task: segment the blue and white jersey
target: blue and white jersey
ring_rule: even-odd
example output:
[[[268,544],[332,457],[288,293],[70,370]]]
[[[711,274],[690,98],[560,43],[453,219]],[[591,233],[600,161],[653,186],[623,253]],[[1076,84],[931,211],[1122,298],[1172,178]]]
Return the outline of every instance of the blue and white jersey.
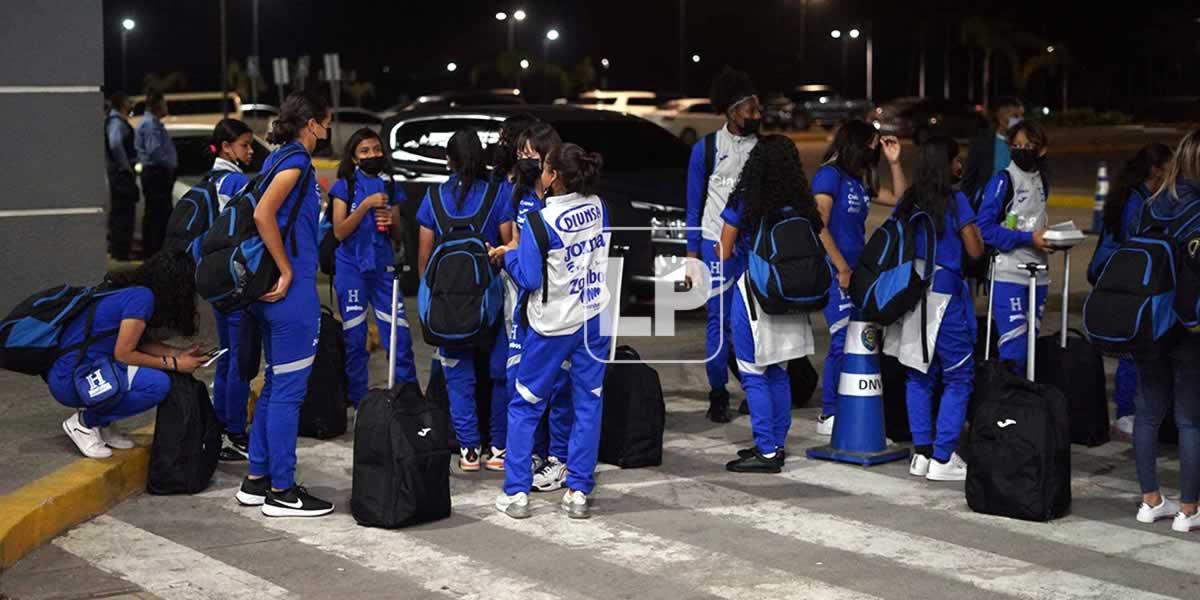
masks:
[[[214,162],[212,169],[213,181],[217,191],[219,206],[219,210],[223,210],[231,199],[244,189],[249,179],[237,164],[223,158],[217,157]]]

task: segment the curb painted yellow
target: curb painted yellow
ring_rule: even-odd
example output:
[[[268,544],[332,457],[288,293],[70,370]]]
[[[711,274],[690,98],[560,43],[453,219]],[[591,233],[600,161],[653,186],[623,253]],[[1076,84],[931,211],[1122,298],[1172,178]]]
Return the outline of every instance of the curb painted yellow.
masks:
[[[132,432],[131,436],[139,446],[130,450],[116,450],[109,459],[81,459],[0,498],[0,570],[8,568],[34,549],[71,527],[104,512],[123,500],[144,490],[146,484],[153,424]]]
[[[339,164],[339,160],[328,158],[313,158],[311,162],[314,167],[318,169],[336,169]]]
[[[1048,200],[1048,206],[1055,208],[1060,208],[1091,209],[1094,205],[1095,196],[1074,194],[1052,194]]]

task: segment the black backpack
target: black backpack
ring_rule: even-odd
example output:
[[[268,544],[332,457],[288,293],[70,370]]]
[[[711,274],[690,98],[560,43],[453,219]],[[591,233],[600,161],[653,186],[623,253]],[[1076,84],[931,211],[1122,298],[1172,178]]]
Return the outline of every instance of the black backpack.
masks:
[[[111,292],[106,284],[95,287],[74,287],[67,285],[56,286],[37,292],[20,303],[0,322],[0,369],[13,371],[31,375],[45,375],[61,355],[85,348],[102,338],[116,334],[116,330],[92,333],[91,322],[96,307],[95,300]],[[84,341],[64,349],[59,348],[63,332],[68,324],[89,309]]]
[[[616,362],[608,364],[603,383],[604,407],[598,460],[624,468],[635,468],[661,465],[663,435],[665,424],[665,403],[658,373],[645,363]],[[619,361],[640,361],[640,355],[629,346],[619,346],[614,357]]]
[[[158,405],[155,423],[155,431],[151,449],[146,490],[152,494],[195,494],[207,488],[216,469],[220,452],[222,426],[217,419],[209,397],[207,386],[190,375],[172,372],[168,374],[171,380],[171,388],[165,400]]]
[[[1110,255],[1083,306],[1083,323],[1086,334],[1101,351],[1114,355],[1134,354],[1152,356],[1166,339],[1178,330],[1176,324],[1195,325],[1195,307],[1187,312],[1187,300],[1179,302],[1178,295],[1190,295],[1194,303],[1196,282],[1182,259],[1187,250],[1180,247],[1179,236],[1200,221],[1200,202],[1195,202],[1171,220],[1155,218],[1150,202],[1142,210],[1139,230]]]
[[[819,311],[828,303],[832,280],[832,268],[811,221],[806,216],[790,215],[777,219],[763,218],[759,223],[748,262],[749,286],[764,313],[775,315]]]
[[[977,369],[974,389],[976,401],[969,436],[970,459],[965,487],[966,499],[970,508],[976,512],[1033,521],[1047,521],[1067,515],[1071,502],[1071,476],[1070,425],[1067,400],[1056,387],[1031,382],[1013,373],[999,361],[982,361]]]
[[[489,185],[479,208],[472,217],[452,218],[446,212],[438,186],[430,186],[431,205],[440,233],[426,267],[418,293],[418,310],[424,338],[429,345],[439,347],[463,347],[490,344],[494,339],[494,328],[500,318],[504,303],[504,284],[490,263],[482,230],[494,205],[499,185]]]
[[[330,307],[322,306],[319,338],[315,359],[308,381],[306,396],[300,410],[298,435],[326,439],[343,435],[347,428],[347,412],[348,382],[345,370],[346,352],[342,324],[334,316]]]
[[[848,292],[853,302],[861,311],[864,320],[888,326],[919,305],[924,316],[925,293],[932,280],[935,263],[937,234],[931,217],[922,210],[909,215],[892,214],[871,236],[852,275]],[[923,272],[917,269],[917,227],[925,227],[925,256]]]
[[[164,243],[164,249],[182,250],[195,256],[196,244],[210,228],[220,213],[217,180],[220,172],[213,171],[207,174],[176,203],[168,218]]]
[[[230,200],[198,245],[196,273],[196,288],[199,295],[223,314],[249,306],[272,288],[279,278],[279,269],[263,243],[254,221],[254,212],[260,198],[279,168],[289,157],[304,151],[296,148],[280,158],[270,170],[257,176],[241,191]],[[281,233],[285,247],[289,247],[293,257],[296,253],[295,226],[313,170],[310,164],[294,189],[299,191],[299,197],[292,207]]]
[[[372,389],[360,404],[355,429],[351,512],[357,523],[364,526],[392,529],[443,519],[451,514],[450,475],[450,452],[447,439],[449,420],[447,410],[426,400],[417,383],[406,383],[392,390]]]

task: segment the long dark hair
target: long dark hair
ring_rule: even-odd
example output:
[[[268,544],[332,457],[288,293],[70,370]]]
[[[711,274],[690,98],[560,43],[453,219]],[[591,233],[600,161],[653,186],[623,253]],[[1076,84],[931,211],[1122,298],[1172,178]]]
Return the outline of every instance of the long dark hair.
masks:
[[[896,212],[902,215],[910,215],[917,210],[923,211],[931,217],[938,237],[945,232],[945,216],[954,197],[951,167],[960,150],[958,143],[949,137],[935,136],[918,146],[914,179],[899,200]]]
[[[516,140],[516,149],[522,149],[527,144],[544,160],[554,148],[562,144],[561,137],[555,128],[545,122],[537,122],[520,133]],[[525,194],[533,192],[532,188],[519,181],[513,187],[511,202],[516,210],[520,200]]]
[[[142,286],[148,288],[154,296],[154,312],[147,325],[147,329],[166,328],[183,337],[190,337],[196,334],[196,313],[195,266],[191,257],[184,251],[165,249],[155,254],[135,270],[109,274],[105,279],[109,287],[120,288]]]
[[[861,120],[848,120],[838,129],[833,141],[822,158],[822,164],[836,164],[845,174],[861,179],[865,185],[873,187],[874,164],[875,155],[868,145],[880,135],[872,126]]]
[[[353,132],[346,144],[337,171],[337,179],[346,180],[349,185],[352,181],[356,166],[354,159],[355,153],[358,145],[367,140],[372,139],[380,140],[380,135],[368,127],[364,127]],[[353,198],[347,200],[348,203],[353,201]]]
[[[282,103],[278,117],[272,123],[271,129],[266,138],[270,143],[280,145],[295,141],[310,119],[321,120],[329,113],[329,107],[324,98],[314,93],[303,91],[296,91],[288,95]]]
[[[1150,175],[1153,168],[1165,169],[1172,156],[1172,150],[1162,143],[1151,143],[1143,147],[1129,160],[1122,167],[1115,180],[1115,184],[1105,200],[1103,212],[1103,227],[1106,232],[1117,232],[1121,230],[1124,210],[1133,191],[1143,184]],[[1147,196],[1154,194],[1158,190],[1149,190]]]
[[[785,136],[779,135],[761,136],[748,158],[732,194],[744,203],[746,215],[745,226],[756,226],[763,217],[771,215],[788,206],[792,207],[811,221],[815,232],[819,233],[823,225],[795,143]]]
[[[461,209],[469,191],[476,181],[483,180],[486,174],[486,167],[484,150],[476,130],[469,128],[464,128],[454,132],[447,145],[447,157],[454,172],[458,177],[457,184],[458,188],[455,192],[456,205]]]
[[[595,183],[603,164],[602,156],[595,152],[589,152],[575,144],[568,143],[554,147],[545,157],[545,161],[551,169],[557,171],[565,189],[569,192],[584,195],[591,195]]]
[[[511,172],[516,162],[519,149],[518,140],[521,134],[540,120],[528,113],[518,113],[507,118],[502,122],[498,142],[491,147],[491,164],[493,168],[493,173],[499,178],[506,176]]]
[[[207,150],[215,157],[219,157],[224,143],[234,143],[240,136],[248,134],[252,134],[252,129],[244,122],[238,119],[226,118],[218,122],[213,130]]]

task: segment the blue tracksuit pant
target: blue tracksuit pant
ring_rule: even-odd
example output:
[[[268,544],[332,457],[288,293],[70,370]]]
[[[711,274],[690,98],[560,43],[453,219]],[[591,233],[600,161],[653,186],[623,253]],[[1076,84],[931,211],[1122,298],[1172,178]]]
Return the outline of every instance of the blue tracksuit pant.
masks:
[[[366,348],[368,330],[367,321],[372,311],[378,327],[381,343],[386,353],[392,331],[390,311],[393,274],[389,272],[360,272],[356,266],[346,261],[339,261],[334,280],[339,309],[343,324],[346,349],[346,372],[349,384],[348,398],[356,407],[368,391],[368,368],[369,354]],[[402,296],[397,298],[396,354],[393,366],[397,385],[417,381],[410,331]]]
[[[993,316],[999,336],[999,355],[1002,360],[1015,362],[1017,374],[1025,375],[1028,353],[1027,349],[1028,317],[1028,284],[1021,284],[999,281],[994,284]],[[1036,292],[1038,322],[1033,333],[1036,337],[1044,311],[1048,286],[1038,286]]]
[[[261,327],[266,365],[264,387],[257,403],[250,440],[248,473],[253,476],[270,476],[272,488],[287,489],[294,485],[299,412],[307,391],[308,380],[315,357],[320,325],[320,304],[314,280],[297,280],[292,283],[285,298],[275,303],[256,302],[249,309]]]
[[[830,299],[823,311],[831,336],[830,348],[825,360],[822,377],[822,415],[830,416],[836,415],[838,399],[838,384],[842,370],[846,336],[846,332],[853,306],[851,299],[839,286],[835,276],[830,293]]]
[[[540,419],[533,435],[533,454],[544,457],[552,456],[565,463],[568,457],[568,441],[574,421],[569,374],[569,362],[563,362],[563,370],[556,381],[550,399],[548,419]],[[528,332],[528,327],[521,324],[518,315],[514,319],[512,335],[508,347],[508,356],[506,368],[507,392],[510,403],[526,401],[516,392],[515,385],[522,355],[524,340]]]
[[[966,417],[966,409],[973,389],[974,369],[973,353],[976,331],[973,307],[969,303],[970,294],[964,288],[963,293],[952,297],[947,307],[932,351],[931,364],[927,372],[923,373],[911,368],[907,369],[906,395],[908,416],[914,446],[933,446],[933,459],[943,463],[947,462],[958,447],[959,436]],[[939,379],[943,387],[936,419],[936,436],[932,410],[934,390]]]
[[[599,317],[593,317],[578,332],[563,336],[543,336],[531,329],[526,337],[515,386],[523,401],[513,401],[509,407],[509,444],[507,458],[510,465],[530,465],[533,433],[543,415],[561,372],[563,361],[571,361],[570,377],[575,420],[570,434],[567,467],[567,485],[569,489],[590,494],[595,486],[594,473],[597,460],[602,412],[603,382],[606,365],[596,358],[608,358],[610,339],[600,333]],[[532,474],[529,468],[510,468],[505,471],[505,494],[529,493],[532,483]]]
[[[218,419],[222,424],[226,432],[237,434],[246,434],[247,405],[250,388],[248,381],[243,381],[238,364],[239,340],[240,328],[243,316],[241,311],[224,314],[214,309],[214,313],[220,348],[229,350],[218,359],[215,370],[212,401]]]
[[[505,448],[507,444],[507,421],[505,417],[508,401],[505,373],[508,338],[503,326],[497,327],[493,346],[484,353],[475,348],[441,348],[439,352],[447,384],[452,424],[461,448],[474,448],[482,446],[477,413],[475,362],[477,355],[487,357],[492,385],[490,397],[490,444],[499,449]]]
[[[169,392],[171,384],[168,376],[165,372],[155,369],[140,367],[130,367],[121,363],[116,363],[119,367],[123,367],[128,378],[128,389],[115,404],[102,411],[92,409],[84,410],[81,415],[81,422],[88,427],[106,427],[116,421],[140,414],[156,406],[164,400]],[[50,378],[48,383],[52,396],[62,404],[72,408],[83,408],[84,404],[79,399],[72,377]]]
[[[722,292],[712,295],[707,302],[706,357],[711,357],[705,365],[710,390],[725,390],[729,380],[728,369],[731,333],[730,326],[730,315],[735,287],[731,284]],[[732,282],[736,280],[736,273],[723,272],[716,250],[716,243],[704,240],[701,247],[701,257],[710,270],[714,286],[723,287],[726,281]],[[726,261],[726,271],[731,263]]]
[[[754,361],[754,342],[746,305],[734,286],[731,322],[733,347],[750,411],[751,428],[756,446],[765,455],[785,448],[788,431],[791,425],[791,389],[785,363],[763,366],[756,365]]]

